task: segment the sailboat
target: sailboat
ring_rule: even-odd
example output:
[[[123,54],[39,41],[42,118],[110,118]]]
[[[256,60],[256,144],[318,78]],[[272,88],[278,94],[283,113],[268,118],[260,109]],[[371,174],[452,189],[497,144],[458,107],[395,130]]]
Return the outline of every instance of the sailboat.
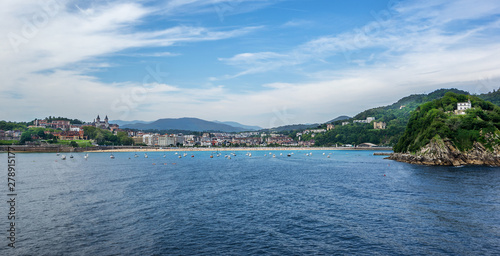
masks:
[[[62,160],[66,160],[66,156],[64,155],[62,155],[61,158]]]
[[[84,154],[84,158],[87,159],[88,159],[88,152],[85,156]]]
[[[110,156],[111,159],[115,159],[115,157],[112,153]]]
[[[145,152],[144,157],[147,158],[148,158],[148,156]]]
[[[72,154],[70,154],[70,158],[74,158]]]

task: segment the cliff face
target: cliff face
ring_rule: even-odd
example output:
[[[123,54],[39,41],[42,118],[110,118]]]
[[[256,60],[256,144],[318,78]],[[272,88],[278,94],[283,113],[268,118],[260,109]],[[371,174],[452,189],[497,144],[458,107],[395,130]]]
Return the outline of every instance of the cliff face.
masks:
[[[386,159],[389,159],[413,164],[428,165],[461,166],[462,165],[483,165],[500,166],[500,147],[496,146],[493,151],[486,149],[480,142],[474,142],[472,149],[465,152],[462,152],[455,147],[452,142],[446,139],[444,140],[433,139],[432,141],[415,154],[403,153],[395,153]]]

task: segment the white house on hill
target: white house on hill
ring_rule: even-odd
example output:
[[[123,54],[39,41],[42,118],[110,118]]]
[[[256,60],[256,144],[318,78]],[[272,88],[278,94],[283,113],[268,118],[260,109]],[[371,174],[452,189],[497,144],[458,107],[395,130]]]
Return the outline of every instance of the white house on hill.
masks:
[[[468,102],[465,102],[457,103],[457,114],[465,114],[465,112],[467,109],[471,109],[472,107],[470,100],[469,98]]]

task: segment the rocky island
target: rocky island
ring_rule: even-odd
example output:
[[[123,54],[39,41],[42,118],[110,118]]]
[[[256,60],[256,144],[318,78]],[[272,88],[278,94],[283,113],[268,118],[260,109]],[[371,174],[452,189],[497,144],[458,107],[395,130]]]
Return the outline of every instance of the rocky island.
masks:
[[[446,165],[450,166],[471,165],[483,165],[500,166],[500,107],[474,96],[460,95],[453,93],[447,93],[444,97],[421,105],[413,112],[403,135],[394,148],[394,153],[388,159],[414,164],[429,165]]]

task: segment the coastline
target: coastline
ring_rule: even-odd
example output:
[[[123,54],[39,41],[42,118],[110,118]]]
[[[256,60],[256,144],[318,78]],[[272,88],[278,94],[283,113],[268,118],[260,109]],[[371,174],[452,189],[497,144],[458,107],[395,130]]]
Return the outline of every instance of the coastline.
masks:
[[[93,149],[87,148],[55,147],[37,147],[15,146],[8,146],[13,148],[9,151],[17,153],[52,153],[75,152],[73,153],[82,152],[89,153],[93,152],[98,153],[107,153],[130,152],[195,152],[199,151],[201,152],[206,151],[210,152],[219,151],[223,152],[238,151],[298,151],[339,150],[355,151],[356,150],[385,151],[392,151],[392,147],[317,147],[246,147],[224,148],[215,147],[211,148],[166,148],[152,147],[132,148],[128,147],[124,148],[109,147],[105,147]],[[0,147],[0,153],[7,153],[7,146],[3,147]]]
[[[370,150],[374,151],[378,150],[382,151],[393,150],[389,147],[365,148],[351,148],[329,147],[274,147],[256,148],[238,147],[236,148],[165,148],[161,149],[159,148],[153,149],[149,148],[137,149],[109,149],[103,150],[83,151],[86,152],[194,152],[199,151],[201,152],[206,151],[211,152],[218,151],[222,152],[239,151],[301,151],[336,150]]]

